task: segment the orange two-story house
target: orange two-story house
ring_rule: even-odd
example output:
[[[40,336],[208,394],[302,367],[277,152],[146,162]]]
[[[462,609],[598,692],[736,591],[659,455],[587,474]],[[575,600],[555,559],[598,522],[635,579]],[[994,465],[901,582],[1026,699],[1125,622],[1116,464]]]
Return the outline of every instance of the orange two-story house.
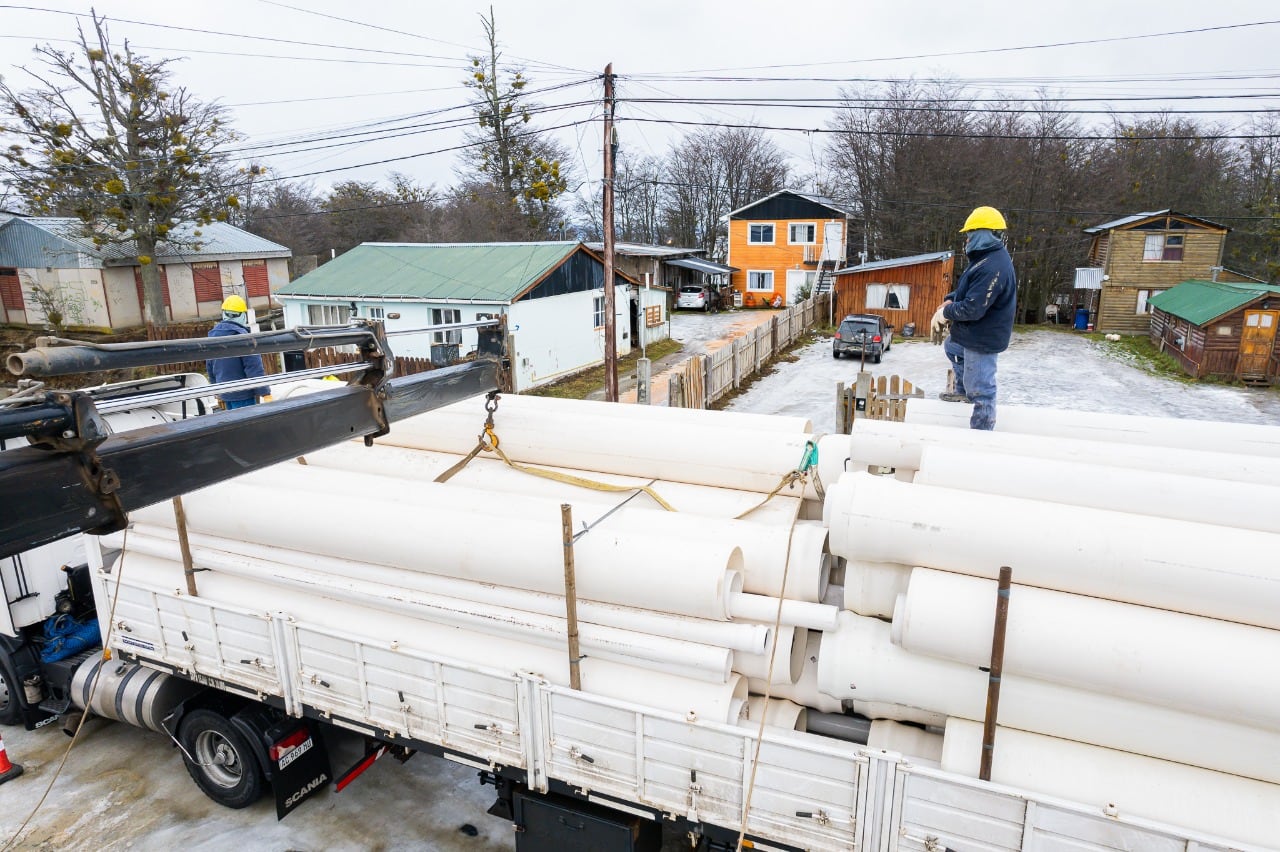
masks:
[[[729,213],[728,263],[737,269],[732,273],[731,286],[744,306],[790,305],[800,300],[801,294],[826,291],[833,271],[845,265],[849,235],[851,212],[830,199],[815,195],[782,190]]]
[[[1076,288],[1101,290],[1095,327],[1100,331],[1139,334],[1148,334],[1151,320],[1149,301],[1151,297],[1189,279],[1218,280],[1213,270],[1221,268],[1225,238],[1229,230],[1226,226],[1166,209],[1132,215],[1083,230],[1092,236],[1087,268],[1077,269]]]

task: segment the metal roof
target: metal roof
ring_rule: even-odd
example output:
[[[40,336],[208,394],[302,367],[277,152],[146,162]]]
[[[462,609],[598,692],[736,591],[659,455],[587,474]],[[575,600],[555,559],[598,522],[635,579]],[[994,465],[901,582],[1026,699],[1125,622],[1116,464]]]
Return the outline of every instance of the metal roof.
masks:
[[[287,258],[292,254],[290,249],[224,222],[213,222],[202,226],[183,222],[172,229],[173,238],[157,247],[156,262],[198,262],[206,260],[231,259]],[[11,227],[19,221],[51,236],[45,248],[46,254],[66,256],[74,252],[99,260],[105,265],[134,265],[138,254],[136,244],[128,242],[95,246],[91,236],[85,236],[83,222],[73,217],[16,217],[0,227]],[[197,241],[202,245],[199,251],[191,248]],[[46,262],[32,265],[63,265]],[[198,229],[202,233],[197,237],[194,232]]]
[[[896,268],[924,263],[948,260],[955,256],[953,251],[943,251],[934,253],[922,254],[892,259],[869,262],[837,270],[835,274],[840,274],[891,268]]]
[[[556,242],[437,244],[363,243],[281,288],[276,295],[284,297],[398,298],[412,300],[458,300],[509,304],[583,246],[580,242]]]
[[[659,246],[638,243],[622,242],[615,242],[614,246],[615,254],[627,256],[658,257],[671,257],[696,254],[701,253],[702,249],[683,247]],[[597,241],[584,242],[589,249],[598,253],[603,253],[603,242]]]
[[[805,193],[792,190],[780,190],[727,213],[723,218],[732,217],[759,204],[781,195],[792,195],[829,208],[838,213],[845,216],[852,216],[856,215],[855,211],[828,197],[810,193]]]
[[[1083,229],[1084,233],[1095,234],[1123,227],[1158,216],[1174,216],[1225,230],[1230,230],[1227,226],[1202,218],[1179,213],[1167,208],[1162,210],[1152,211],[1134,214],[1095,226]]]
[[[1280,285],[1208,281],[1192,279],[1180,283],[1150,298],[1147,303],[1165,312],[1189,321],[1195,325],[1203,325],[1232,312],[1269,293],[1280,295]]]
[[[666,265],[686,268],[713,275],[729,273],[739,271],[738,268],[716,263],[701,258],[689,257],[664,261]]]

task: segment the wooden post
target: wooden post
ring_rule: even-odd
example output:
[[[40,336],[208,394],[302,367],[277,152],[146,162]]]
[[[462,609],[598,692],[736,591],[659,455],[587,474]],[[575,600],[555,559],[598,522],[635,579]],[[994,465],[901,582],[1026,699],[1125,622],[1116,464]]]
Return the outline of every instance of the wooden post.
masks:
[[[580,669],[580,651],[576,604],[576,584],[573,546],[574,542],[573,533],[571,505],[562,503],[561,508],[562,518],[563,552],[565,583],[565,600],[567,624],[570,684],[574,690],[581,690]]]
[[[605,319],[605,401],[617,402],[619,398],[617,366],[615,281],[614,276],[614,169],[617,146],[617,136],[614,124],[614,76],[611,62],[604,69],[604,146],[602,213],[603,217],[603,246]]]
[[[836,432],[839,434],[850,434],[851,430],[847,421],[847,405],[845,393],[845,384],[839,381],[836,386]]]
[[[992,648],[981,760],[980,767],[980,780],[989,781],[991,777],[1005,643],[1011,581],[1011,567],[1002,565],[999,574],[997,603]]]
[[[185,575],[188,594],[193,597],[197,596],[197,589],[195,579],[195,572],[189,542],[185,512],[180,495],[172,499],[175,515],[175,521]]]

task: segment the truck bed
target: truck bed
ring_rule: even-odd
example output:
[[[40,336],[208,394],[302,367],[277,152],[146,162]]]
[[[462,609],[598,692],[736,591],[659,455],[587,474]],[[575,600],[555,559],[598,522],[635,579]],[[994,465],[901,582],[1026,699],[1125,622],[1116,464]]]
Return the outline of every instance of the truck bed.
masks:
[[[706,722],[558,686],[533,673],[478,666],[292,617],[285,609],[257,612],[129,580],[127,571],[118,586],[110,572],[94,574],[101,614],[114,604],[110,648],[128,659],[279,706],[291,715],[318,718],[392,742],[432,750],[458,762],[508,775],[543,793],[561,784],[605,806],[658,819],[669,814],[736,832],[750,788],[747,833],[759,848],[830,850],[1222,850],[1251,848],[1119,814],[1104,814],[1105,803],[1074,803],[980,782],[910,762],[902,756],[815,735],[766,728],[756,761],[756,730]]]

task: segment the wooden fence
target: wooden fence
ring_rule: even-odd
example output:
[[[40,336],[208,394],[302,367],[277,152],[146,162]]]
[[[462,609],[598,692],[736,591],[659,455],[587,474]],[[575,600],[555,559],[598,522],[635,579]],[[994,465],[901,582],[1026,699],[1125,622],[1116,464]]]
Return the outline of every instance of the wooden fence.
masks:
[[[206,337],[216,321],[199,321],[161,326],[147,325],[147,339],[153,341]],[[304,351],[304,364],[308,368],[339,365],[364,360],[353,346],[340,347],[326,347]],[[425,372],[436,368],[429,359],[413,357],[396,356],[395,375],[406,375]],[[162,365],[155,368],[161,374],[187,373],[206,373],[206,362],[202,360],[175,364]],[[284,373],[284,365],[281,353],[269,353],[262,356],[265,374],[272,375]]]
[[[780,352],[790,346],[806,331],[819,322],[826,322],[831,294],[823,294],[801,302],[781,312],[740,338],[736,338],[716,352],[703,356],[694,356],[685,362],[672,377],[668,400],[670,407],[703,408],[737,389],[748,379],[757,373]]]
[[[903,421],[906,415],[908,400],[922,396],[922,392],[914,388],[912,384],[896,375],[873,377],[863,370],[858,375],[856,383],[848,387],[842,382],[837,383],[836,404],[836,422],[837,432],[847,434],[851,432],[852,424],[857,418],[880,420]]]

